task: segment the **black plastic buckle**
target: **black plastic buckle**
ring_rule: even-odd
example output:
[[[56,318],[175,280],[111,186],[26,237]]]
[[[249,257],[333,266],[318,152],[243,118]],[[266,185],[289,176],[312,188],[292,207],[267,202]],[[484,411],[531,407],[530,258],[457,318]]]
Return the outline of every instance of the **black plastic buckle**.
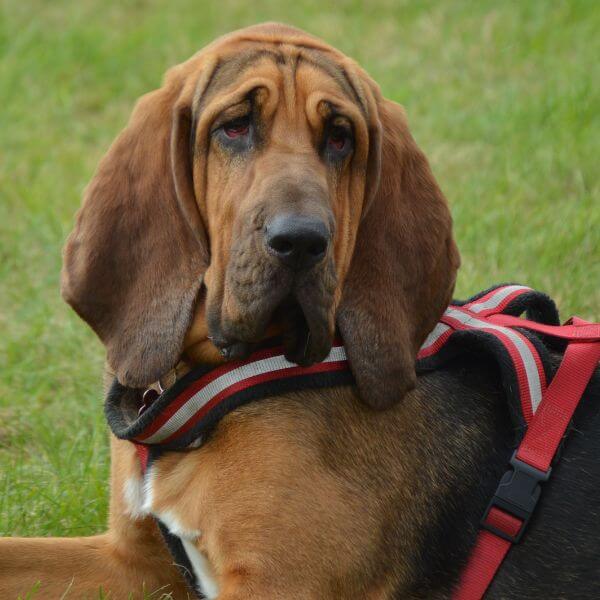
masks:
[[[540,483],[547,481],[551,473],[551,468],[546,472],[541,471],[520,460],[516,457],[517,451],[516,449],[510,460],[512,468],[504,474],[492,499],[489,504],[481,521],[481,526],[502,538],[517,544],[521,539],[532,515],[541,493]],[[518,533],[514,536],[502,530],[492,526],[486,522],[490,511],[492,507],[497,507],[521,520],[522,524]]]

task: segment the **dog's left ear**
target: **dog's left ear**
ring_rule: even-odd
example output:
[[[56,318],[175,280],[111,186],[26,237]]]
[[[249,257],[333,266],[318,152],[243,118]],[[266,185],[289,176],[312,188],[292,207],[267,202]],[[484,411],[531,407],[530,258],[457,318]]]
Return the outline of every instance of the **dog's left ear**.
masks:
[[[343,337],[361,397],[373,408],[383,409],[399,401],[416,383],[415,363],[416,355],[425,338],[433,328],[450,301],[460,260],[452,234],[452,222],[447,203],[431,172],[427,159],[417,146],[409,130],[402,106],[380,98],[376,103],[378,116],[371,128],[365,207],[350,268],[345,282],[338,314],[338,325]]]

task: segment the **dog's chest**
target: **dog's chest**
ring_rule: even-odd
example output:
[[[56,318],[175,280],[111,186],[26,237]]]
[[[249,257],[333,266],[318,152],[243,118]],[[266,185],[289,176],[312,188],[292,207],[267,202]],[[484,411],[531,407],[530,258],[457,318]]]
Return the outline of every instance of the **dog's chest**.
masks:
[[[135,520],[150,517],[155,518],[163,531],[167,531],[171,539],[169,545],[173,553],[173,545],[177,546],[175,552],[182,552],[186,568],[191,572],[193,584],[201,595],[209,600],[217,597],[219,592],[214,571],[207,556],[199,549],[202,539],[202,532],[191,526],[192,519],[190,514],[186,514],[184,506],[179,505],[177,500],[161,492],[160,486],[156,485],[157,479],[161,476],[160,465],[153,465],[143,474],[132,473],[126,480],[122,491],[125,502],[126,510],[130,518]]]

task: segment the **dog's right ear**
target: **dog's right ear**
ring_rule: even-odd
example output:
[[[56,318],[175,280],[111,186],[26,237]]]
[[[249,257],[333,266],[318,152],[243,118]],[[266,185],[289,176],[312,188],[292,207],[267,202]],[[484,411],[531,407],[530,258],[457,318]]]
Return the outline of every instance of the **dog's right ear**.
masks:
[[[416,383],[415,360],[420,346],[435,325],[451,299],[460,259],[452,234],[452,222],[447,203],[431,171],[427,160],[411,135],[402,107],[388,100],[377,97],[377,121],[371,128],[371,152],[373,156],[367,176],[367,190],[371,193],[370,203],[359,227],[353,256],[338,313],[338,323],[361,397],[371,407],[383,409],[396,404]]]
[[[191,322],[194,306],[209,259],[206,236],[195,198],[192,172],[191,133],[192,126],[191,107],[193,93],[180,66],[168,73],[163,87],[141,98],[135,108],[129,123],[110,148],[89,185],[73,231],[65,246],[62,279],[62,296],[94,330],[106,347],[108,361],[121,383],[134,387],[146,386],[167,372],[178,361],[184,336]]]

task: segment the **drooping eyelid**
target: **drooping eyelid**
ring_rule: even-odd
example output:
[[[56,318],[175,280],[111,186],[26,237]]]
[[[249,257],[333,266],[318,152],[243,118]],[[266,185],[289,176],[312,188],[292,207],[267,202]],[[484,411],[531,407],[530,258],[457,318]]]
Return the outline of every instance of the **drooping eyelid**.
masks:
[[[359,130],[366,129],[363,116],[355,105],[345,99],[335,97],[328,93],[320,92],[315,92],[307,97],[306,106],[306,114],[310,124],[314,131],[319,135],[327,127],[331,127],[333,120],[340,119],[340,125],[353,132]]]
[[[271,80],[261,77],[255,77],[246,81],[230,93],[220,96],[218,100],[208,104],[208,105],[202,112],[199,120],[198,131],[204,130],[206,126],[211,133],[217,128],[228,120],[227,119],[221,120],[220,125],[216,125],[222,116],[230,109],[249,101],[250,95],[254,93],[258,90],[263,90],[267,93],[261,95],[261,113],[267,116],[275,111],[278,101],[279,94],[276,86]],[[244,115],[239,114],[229,118],[230,119]]]
[[[343,129],[348,133],[352,135],[353,133],[353,124],[352,120],[345,115],[338,113],[334,113],[330,118],[328,122],[328,128],[330,129],[335,127]]]
[[[250,117],[252,113],[252,105],[249,99],[227,108],[217,116],[211,127],[211,133],[214,133],[224,125],[229,122],[246,117]]]

